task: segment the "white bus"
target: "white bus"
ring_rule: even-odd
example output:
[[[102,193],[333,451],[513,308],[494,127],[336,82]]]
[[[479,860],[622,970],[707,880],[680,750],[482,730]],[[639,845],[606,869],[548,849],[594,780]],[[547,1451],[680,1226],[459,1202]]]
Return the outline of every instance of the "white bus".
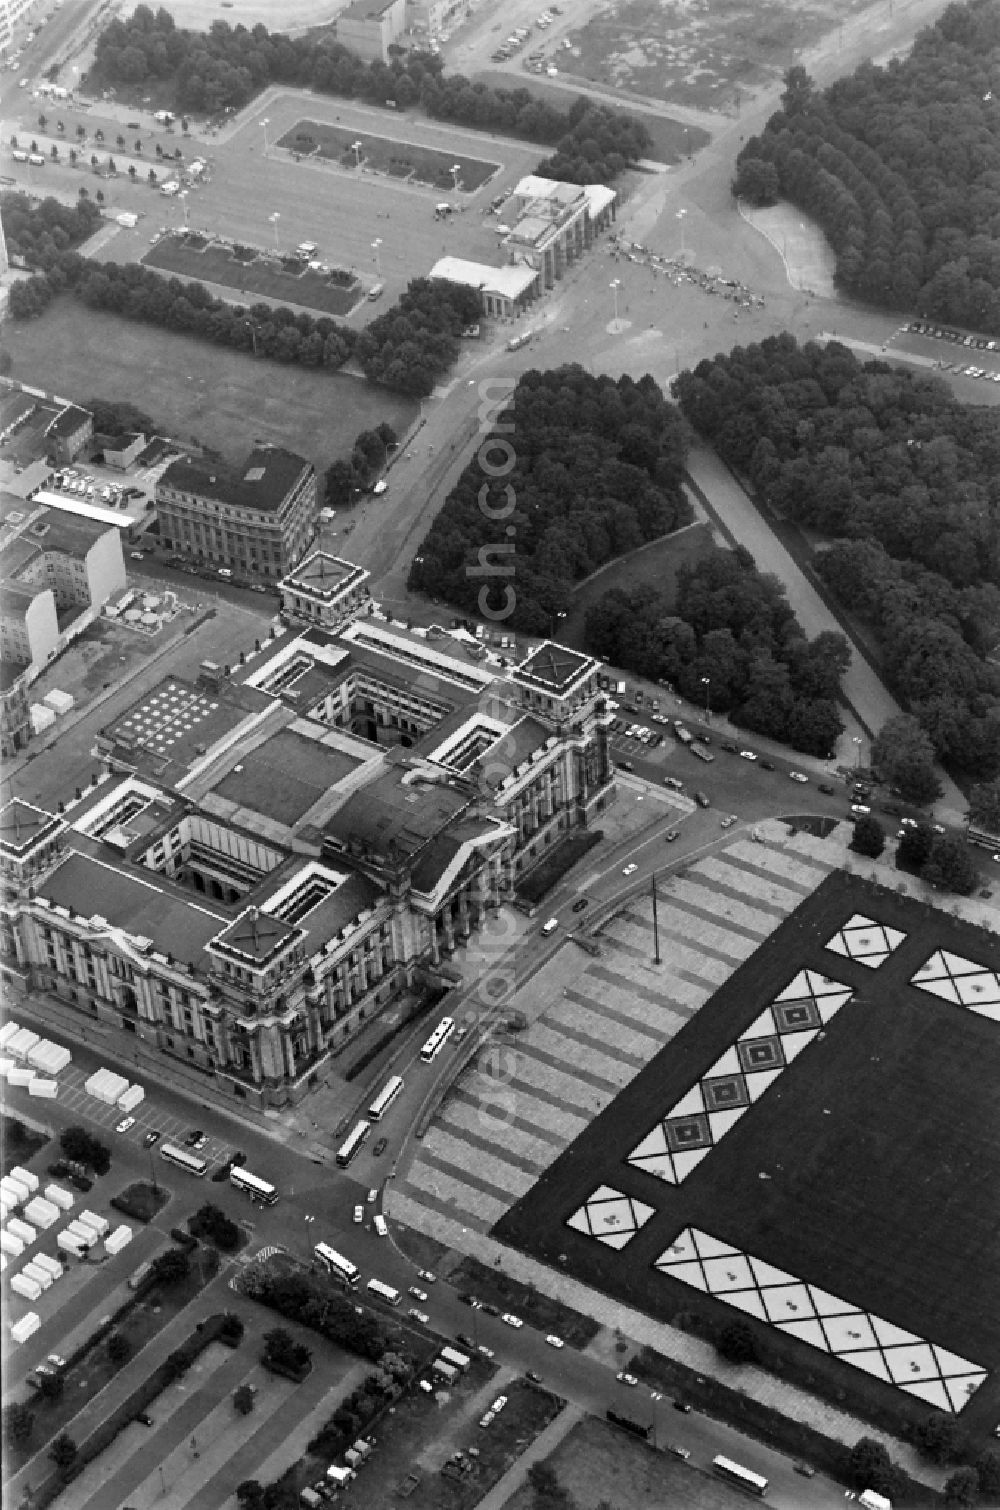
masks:
[[[167,1143],[160,1146],[160,1156],[196,1177],[202,1177],[206,1174],[208,1167],[208,1161],[195,1154],[171,1144]]]
[[[768,1488],[768,1479],[749,1470],[723,1456],[719,1455],[713,1459],[712,1468],[716,1474],[759,1498],[764,1498]]]
[[[341,1167],[347,1167],[358,1152],[371,1131],[371,1123],[365,1119],[356,1124],[336,1155],[336,1162]]]
[[[321,1242],[314,1247],[314,1257],[332,1277],[339,1280],[346,1288],[353,1290],[358,1288],[360,1273],[356,1266],[326,1243]]]
[[[425,1062],[432,1061],[455,1029],[455,1020],[450,1017],[445,1017],[439,1023],[422,1047],[420,1053],[421,1059]]]
[[[403,1078],[395,1074],[387,1082],[368,1109],[368,1117],[374,1121],[379,1121],[403,1089],[404,1083]]]
[[[275,1187],[242,1167],[230,1166],[230,1180],[233,1187],[244,1191],[256,1202],[271,1206],[278,1201],[278,1193]]]
[[[367,1282],[367,1292],[391,1306],[399,1306],[401,1299],[400,1292],[377,1279],[373,1278]]]

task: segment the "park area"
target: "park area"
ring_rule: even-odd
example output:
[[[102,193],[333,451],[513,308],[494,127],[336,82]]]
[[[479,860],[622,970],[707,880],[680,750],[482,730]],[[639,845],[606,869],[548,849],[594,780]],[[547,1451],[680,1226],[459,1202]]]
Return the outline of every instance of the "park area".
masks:
[[[499,163],[411,142],[361,133],[309,119],[299,121],[278,140],[277,146],[298,156],[326,159],[346,169],[374,173],[445,192],[473,193],[500,171]]]
[[[250,300],[259,297],[341,318],[347,315],[364,296],[358,277],[349,270],[311,266],[310,259],[290,253],[282,255],[230,243],[195,232],[180,232],[163,236],[142,259],[144,265],[191,280],[235,290]]]
[[[234,463],[242,462],[257,440],[284,446],[309,458],[321,472],[336,458],[349,454],[355,435],[386,420],[398,435],[406,431],[417,409],[411,401],[344,374],[255,360],[251,353],[230,351],[203,340],[93,310],[67,297],[55,301],[41,318],[7,325],[4,344],[12,358],[14,375],[31,373],[33,385],[84,404],[92,397],[137,403],[154,418],[159,430],[184,442],[195,440]]]
[[[1000,1123],[1000,949],[987,932],[839,871],[828,878],[744,964],[499,1222],[493,1235],[650,1314],[713,1336],[739,1316],[749,1316],[762,1363],[884,1424],[922,1420],[928,1406],[956,1413],[967,1430],[984,1430],[996,1421],[1000,1390],[988,1371],[1000,1348],[1000,1314],[991,1302],[1000,1261],[1000,1237],[984,1192],[1000,1182],[1000,1149],[988,1131]],[[780,1091],[764,1094],[780,1073]]]
[[[651,587],[675,595],[678,571],[686,564],[695,565],[715,550],[710,526],[703,524],[693,524],[616,559],[574,588],[567,617],[560,632],[561,642],[578,649],[586,648],[585,623],[587,612],[608,592],[616,588],[633,594],[638,588]]]

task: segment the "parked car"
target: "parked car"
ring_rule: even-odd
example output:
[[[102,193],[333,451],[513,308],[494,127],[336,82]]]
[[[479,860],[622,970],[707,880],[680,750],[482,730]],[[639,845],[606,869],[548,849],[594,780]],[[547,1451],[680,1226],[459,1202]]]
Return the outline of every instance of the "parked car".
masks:
[[[377,1140],[373,1147],[373,1157],[380,1157],[385,1151],[388,1146],[388,1139],[383,1136]]]
[[[374,1204],[378,1198],[378,1190],[374,1186],[368,1189],[366,1200],[370,1204]]]
[[[196,1151],[200,1151],[207,1143],[207,1137],[201,1129],[192,1129],[184,1140],[186,1146]]]
[[[127,1133],[135,1124],[136,1120],[133,1116],[128,1116],[116,1125],[116,1132],[120,1134]]]
[[[462,1346],[474,1350],[475,1346],[473,1339],[466,1334],[459,1332],[456,1336],[456,1341]]]
[[[622,1371],[616,1375],[617,1381],[631,1387],[636,1387],[639,1382],[635,1376],[628,1372]]]
[[[729,814],[721,820],[720,826],[724,829],[727,829],[734,825],[738,820],[738,815],[734,814]]]
[[[665,836],[666,843],[671,843],[675,841],[679,838],[679,830],[675,829],[670,829]]]
[[[425,1282],[425,1283],[432,1284],[436,1282],[436,1275],[431,1271],[423,1269],[418,1272],[418,1278]]]
[[[769,771],[774,771],[775,769],[773,762],[766,760],[761,760],[760,763],[762,769]]]
[[[484,1344],[479,1344],[477,1350],[481,1354],[488,1359],[493,1359],[495,1355],[494,1350],[493,1350]]]
[[[550,1346],[556,1349],[561,1349],[565,1346],[563,1339],[554,1334],[550,1334],[545,1337],[545,1342]]]
[[[571,910],[575,913],[582,912],[588,905],[588,899],[584,898],[579,898],[573,905]]]
[[[738,748],[733,742],[724,742],[721,746],[721,748],[724,752],[731,753],[739,753]]]
[[[798,783],[803,784],[807,783],[809,779],[808,776],[803,773],[796,771],[791,771],[789,774],[790,779]]]
[[[635,873],[637,871],[638,867],[636,863],[632,862],[625,866],[622,872],[623,876],[628,877]]]
[[[500,1316],[500,1308],[491,1302],[483,1302],[480,1307],[484,1312],[486,1314],[492,1316]]]
[[[415,1308],[409,1308],[408,1313],[409,1317],[422,1325],[427,1325],[429,1322],[429,1316],[427,1313]]]
[[[412,1297],[421,1302],[426,1302],[428,1298],[427,1292],[415,1286],[410,1286],[407,1293]]]
[[[755,752],[748,749],[738,751],[741,758],[751,762],[756,762],[758,758]]]
[[[501,1318],[504,1323],[515,1329],[521,1329],[523,1325],[522,1319],[511,1313],[503,1313]]]
[[[870,814],[871,810],[869,805],[858,803],[852,803],[850,807],[851,813],[856,816],[862,816]]]
[[[821,783],[818,787],[819,792],[825,795],[835,795],[835,789],[830,783]]]
[[[491,1408],[495,1414],[499,1414],[503,1409],[507,1402],[507,1396],[503,1395],[499,1395]]]
[[[153,1146],[159,1139],[161,1135],[158,1130],[151,1130],[145,1134],[143,1141],[144,1147],[148,1148]]]
[[[353,1209],[353,1220],[354,1224],[362,1224],[364,1219],[364,1209],[362,1205],[355,1205]]]

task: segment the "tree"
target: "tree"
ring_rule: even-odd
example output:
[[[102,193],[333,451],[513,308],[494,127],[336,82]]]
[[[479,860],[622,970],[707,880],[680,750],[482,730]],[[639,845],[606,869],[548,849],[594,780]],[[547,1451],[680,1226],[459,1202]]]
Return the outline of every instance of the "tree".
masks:
[[[188,1255],[179,1249],[170,1249],[152,1260],[152,1266],[157,1282],[170,1285],[183,1281],[191,1271]]]
[[[961,836],[951,833],[934,836],[928,856],[921,869],[921,878],[937,889],[963,895],[969,895],[975,887],[978,873],[969,853],[967,843]]]
[[[82,124],[78,124],[76,128],[76,135],[79,141],[83,142],[86,136],[86,129]]]
[[[740,1318],[726,1324],[720,1333],[716,1345],[719,1355],[729,1362],[738,1364],[755,1362],[759,1356],[756,1337],[750,1325],[744,1320]]]
[[[30,1440],[34,1429],[34,1417],[29,1405],[25,1402],[12,1401],[4,1410],[3,1415],[4,1439],[13,1447],[25,1446]]]
[[[156,169],[150,168],[148,175],[148,181],[151,186],[155,186],[157,179]]]
[[[246,1416],[253,1411],[255,1399],[255,1392],[251,1386],[243,1384],[234,1391],[233,1398],[234,1409],[240,1414]]]
[[[920,1453],[929,1460],[938,1464],[956,1460],[965,1444],[963,1430],[954,1416],[943,1412],[933,1412],[913,1430],[913,1440]]]
[[[62,1397],[64,1390],[64,1377],[62,1373],[46,1374],[39,1377],[38,1392],[44,1398],[50,1401],[55,1401]]]
[[[125,136],[119,133],[116,138],[116,146],[120,151],[124,151],[126,147],[126,141]]]
[[[881,729],[872,746],[872,762],[891,783],[898,786],[905,799],[923,805],[934,801],[940,794],[941,788],[934,766],[934,745],[916,718],[904,714],[890,719]]]
[[[948,1478],[945,1484],[945,1504],[949,1506],[971,1507],[977,1504],[979,1496],[979,1480],[975,1469],[971,1467],[964,1467],[959,1469]]]
[[[76,1443],[67,1433],[63,1432],[53,1440],[49,1453],[50,1457],[61,1471],[65,1472],[75,1461],[78,1451]]]
[[[1000,1500],[1000,1452],[988,1449],[977,1458],[975,1465],[980,1493],[987,1501]]]
[[[235,1489],[240,1510],[265,1510],[263,1488],[259,1481],[253,1480],[247,1480],[241,1482]]]
[[[128,174],[133,183],[137,176],[137,169],[135,164],[131,163],[128,168]]]
[[[57,162],[60,155],[58,145],[54,142],[50,148],[50,156],[53,162]]]
[[[60,135],[64,134],[65,130],[65,125],[62,120],[58,120],[56,124],[56,129]]]
[[[872,815],[863,815],[855,821],[853,837],[849,847],[854,852],[869,858],[878,858],[885,848],[886,838],[882,825]]]
[[[96,142],[103,143],[105,139],[105,132],[99,128],[94,133]]]
[[[111,1362],[120,1366],[129,1360],[132,1355],[133,1349],[131,1342],[122,1333],[114,1332],[108,1337],[107,1348],[108,1356]]]
[[[105,199],[104,191],[99,188],[96,192],[95,199],[98,204],[103,204]]]
[[[732,192],[735,197],[745,199],[758,206],[767,206],[775,204],[780,197],[780,181],[777,169],[773,163],[759,158],[746,157],[740,160],[737,175],[732,184]]]
[[[920,824],[914,827],[906,827],[897,846],[896,856],[898,864],[915,872],[920,873],[929,855],[934,838],[933,830],[929,826]]]
[[[38,117],[38,127],[43,132],[46,130],[47,118],[44,113],[40,113]]]
[[[974,826],[983,828],[990,832],[1000,836],[1000,779],[989,782],[978,783],[972,787],[969,799],[969,819]]]
[[[792,65],[784,75],[784,90],[781,96],[781,104],[786,117],[804,113],[813,105],[813,82],[804,67],[800,65]]]
[[[78,160],[78,154],[75,148],[70,148],[68,155],[69,161],[71,166],[75,167]]]

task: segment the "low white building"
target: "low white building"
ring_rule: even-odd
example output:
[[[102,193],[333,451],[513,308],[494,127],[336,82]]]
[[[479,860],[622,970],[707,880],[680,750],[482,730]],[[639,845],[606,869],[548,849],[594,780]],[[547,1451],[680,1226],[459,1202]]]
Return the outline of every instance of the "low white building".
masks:
[[[498,268],[446,255],[431,268],[430,277],[443,279],[478,290],[485,315],[509,319],[542,294],[541,275],[533,266],[509,265]]]

